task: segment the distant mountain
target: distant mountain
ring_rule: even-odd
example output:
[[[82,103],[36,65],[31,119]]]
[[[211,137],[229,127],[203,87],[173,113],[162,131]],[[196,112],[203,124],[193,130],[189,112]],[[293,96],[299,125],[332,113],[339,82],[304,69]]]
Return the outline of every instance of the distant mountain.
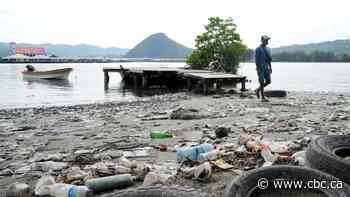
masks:
[[[286,53],[301,51],[307,53],[312,53],[317,51],[320,52],[331,52],[335,54],[345,54],[350,55],[350,39],[346,39],[348,40],[339,40],[323,42],[318,43],[306,44],[299,45],[299,44],[287,46],[284,46],[272,49],[272,54],[276,54],[284,52],[288,52]]]
[[[17,43],[18,48],[19,47],[44,47],[47,54],[59,56],[74,57],[97,57],[95,56],[104,57],[119,57],[125,54],[128,50],[128,49],[112,47],[108,48],[104,48],[92,45],[84,44],[75,45],[59,44],[35,44],[21,43]],[[0,41],[0,57],[3,57],[9,55],[9,44],[7,43],[1,43]]]
[[[163,33],[158,33],[150,36],[145,39],[128,52],[125,56],[127,58],[184,58],[188,56],[192,51],[193,50],[171,39]]]

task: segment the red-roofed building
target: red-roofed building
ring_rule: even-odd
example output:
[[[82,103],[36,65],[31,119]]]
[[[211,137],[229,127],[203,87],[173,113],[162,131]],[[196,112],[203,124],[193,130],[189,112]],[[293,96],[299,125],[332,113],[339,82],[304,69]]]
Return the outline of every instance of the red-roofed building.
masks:
[[[15,53],[17,54],[21,54],[29,56],[44,55],[45,55],[45,49],[41,47],[16,47],[15,49]]]

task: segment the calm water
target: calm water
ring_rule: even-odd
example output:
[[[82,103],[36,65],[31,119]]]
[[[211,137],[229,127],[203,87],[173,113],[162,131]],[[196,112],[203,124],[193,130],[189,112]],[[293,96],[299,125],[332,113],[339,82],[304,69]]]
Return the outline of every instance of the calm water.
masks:
[[[56,82],[41,80],[43,81],[27,81],[23,80],[20,72],[24,69],[25,64],[0,64],[0,108],[30,107],[37,106],[66,105],[87,103],[109,101],[127,101],[137,99],[131,92],[123,92],[121,89],[121,77],[116,73],[112,73],[110,79],[110,88],[108,92],[104,92],[103,75],[102,68],[105,66],[117,66],[121,63],[113,63],[109,64],[36,64],[37,69],[47,69],[67,67],[72,67],[74,71],[70,75],[69,81],[60,81]],[[344,63],[273,63],[273,69],[272,84],[269,89],[282,89],[294,91],[320,91],[346,93],[350,91],[350,64]],[[253,82],[247,84],[248,88],[257,87],[257,80],[254,63],[242,63],[238,74],[246,75]],[[133,66],[160,66],[179,67],[184,66],[184,63],[122,63],[124,67]]]

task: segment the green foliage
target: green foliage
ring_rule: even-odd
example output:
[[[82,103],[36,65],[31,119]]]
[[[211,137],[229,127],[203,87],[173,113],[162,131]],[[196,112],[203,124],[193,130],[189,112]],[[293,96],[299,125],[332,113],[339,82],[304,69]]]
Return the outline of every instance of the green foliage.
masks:
[[[246,53],[247,47],[243,44],[239,34],[236,31],[237,26],[233,22],[233,18],[223,19],[216,17],[210,17],[209,20],[209,24],[205,26],[206,31],[196,37],[196,48],[188,58],[187,62],[192,68],[197,69],[202,69],[207,67],[210,62],[217,58],[221,58],[225,71],[229,72],[236,73],[239,65],[239,62],[244,54]]]
[[[304,51],[296,51],[292,52],[283,52],[275,54],[272,55],[274,61],[285,62],[350,62],[350,55],[342,53],[343,54],[337,54],[333,52],[327,51],[315,51],[308,53]]]

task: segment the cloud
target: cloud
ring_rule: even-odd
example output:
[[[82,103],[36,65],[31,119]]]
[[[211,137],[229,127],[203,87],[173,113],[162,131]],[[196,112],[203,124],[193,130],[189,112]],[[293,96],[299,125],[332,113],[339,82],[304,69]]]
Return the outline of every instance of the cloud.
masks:
[[[287,0],[283,1],[269,0],[262,1],[254,0],[219,0],[215,1],[205,0],[179,0],[175,1],[169,0],[151,0],[147,1],[133,0],[124,1],[106,0],[37,0],[33,1],[9,0],[2,0],[2,7],[0,11],[0,15],[9,15],[0,19],[2,30],[0,40],[5,41],[12,41],[12,40],[37,43],[46,42],[77,44],[81,43],[89,43],[104,46],[114,46],[130,48],[149,35],[158,32],[164,32],[170,37],[188,46],[193,48],[196,35],[203,31],[208,18],[212,16],[229,17],[233,18],[244,41],[250,47],[255,47],[259,42],[259,38],[263,33],[272,36],[271,45],[275,46],[350,38],[350,27],[346,24],[350,17],[350,13],[346,10],[350,6],[350,2],[343,0],[328,1],[318,0]]]

